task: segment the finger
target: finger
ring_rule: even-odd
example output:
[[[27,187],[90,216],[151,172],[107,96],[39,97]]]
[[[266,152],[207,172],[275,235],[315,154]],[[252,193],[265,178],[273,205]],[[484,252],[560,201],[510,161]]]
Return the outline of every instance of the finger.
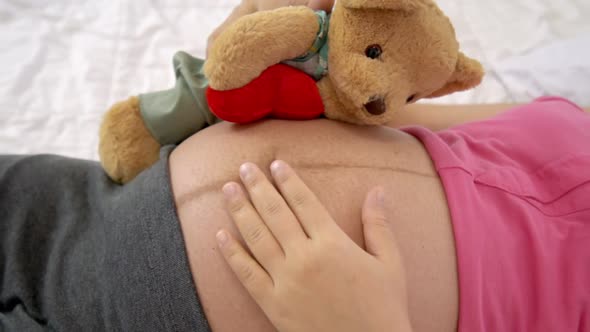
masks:
[[[297,219],[283,198],[267,178],[257,166],[251,163],[245,163],[240,168],[240,176],[259,215],[275,237],[285,252],[289,249],[299,246],[301,240],[308,239]]]
[[[332,11],[334,4],[335,0],[311,0],[307,3],[309,7],[315,10],[321,10],[325,11],[329,13]]]
[[[362,218],[366,249],[371,254],[383,260],[389,260],[398,256],[398,250],[396,240],[387,219],[384,202],[384,189],[378,186],[369,192],[362,208]]]
[[[257,302],[263,298],[273,286],[273,282],[271,278],[267,273],[249,254],[238,241],[233,238],[226,230],[220,230],[216,235],[218,246],[225,260],[239,280]]]
[[[274,161],[271,165],[271,171],[278,188],[308,235],[311,238],[318,234],[322,227],[329,226],[335,226],[335,222],[316,196],[284,161]]]
[[[281,248],[271,233],[247,198],[243,191],[237,183],[228,183],[223,188],[227,203],[228,209],[240,233],[254,256],[269,273],[272,273],[274,265],[276,267],[276,262],[284,258],[284,254]]]

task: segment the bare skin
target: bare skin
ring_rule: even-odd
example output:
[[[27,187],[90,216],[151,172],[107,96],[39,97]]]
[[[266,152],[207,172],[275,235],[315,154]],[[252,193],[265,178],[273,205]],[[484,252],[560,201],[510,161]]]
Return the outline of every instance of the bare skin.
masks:
[[[428,128],[434,131],[444,129],[456,125],[468,122],[480,120],[492,117],[502,111],[518,106],[515,104],[486,104],[464,105],[439,105],[415,104],[407,107],[404,110],[400,111],[396,120],[388,125],[394,128],[412,124],[419,124]],[[584,107],[584,112],[590,112],[590,107]]]
[[[275,161],[271,164],[272,184],[255,164],[247,163],[241,166],[239,172],[245,190],[237,183],[228,183],[223,188],[227,203],[228,210],[248,247],[248,251],[224,229],[217,233],[219,248],[227,262],[241,282],[277,329],[282,332],[315,331],[335,332],[380,331],[411,331],[407,309],[407,297],[405,272],[395,237],[391,231],[383,209],[385,200],[384,191],[379,187],[371,190],[363,206],[362,215],[364,239],[367,251],[360,248],[342,231],[314,194],[284,161]]]
[[[420,142],[412,137],[392,128],[365,128],[324,120],[302,122],[268,121],[248,126],[239,126],[223,123],[202,131],[185,142],[174,151],[170,159],[171,179],[194,279],[208,319],[214,331],[273,331],[274,328],[224,261],[215,241],[215,234],[222,228],[230,229],[233,236],[239,237],[224,206],[221,188],[226,182],[239,180],[236,171],[243,162],[250,161],[266,170],[274,159],[283,159],[289,163],[318,197],[339,225],[355,242],[364,247],[360,212],[363,201],[371,188],[381,185],[387,192],[386,211],[405,263],[411,324],[415,331],[445,331],[456,330],[458,311],[458,289],[455,250],[450,217],[443,189],[429,157]],[[505,105],[440,106],[414,105],[412,111],[401,113],[395,126],[411,123],[422,125],[434,130],[471,121],[487,119],[506,109]]]
[[[230,229],[234,237],[239,237],[225,208],[220,190],[225,183],[238,180],[236,171],[243,162],[250,161],[267,170],[272,160],[281,159],[289,163],[318,197],[345,233],[364,248],[361,218],[361,207],[369,190],[379,185],[385,189],[388,198],[385,207],[405,263],[410,317],[413,329],[417,331],[455,331],[458,313],[458,290],[454,243],[449,213],[443,189],[428,154],[415,138],[394,129],[382,127],[365,128],[324,120],[302,122],[268,121],[249,126],[237,126],[225,123],[214,126],[197,134],[176,149],[170,159],[171,179],[192,272],[209,322],[215,331],[274,331],[273,327],[225,262],[217,247],[215,236],[219,229]]]

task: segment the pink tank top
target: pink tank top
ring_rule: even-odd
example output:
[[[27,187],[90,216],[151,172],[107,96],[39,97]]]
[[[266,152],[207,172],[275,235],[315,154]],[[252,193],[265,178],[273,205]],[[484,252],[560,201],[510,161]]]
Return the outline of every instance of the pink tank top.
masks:
[[[458,262],[460,297],[459,331],[590,331],[590,115],[574,104],[562,98],[540,98],[531,104],[510,110],[490,120],[466,124],[436,133],[415,126],[403,129],[422,141],[432,158],[443,183],[452,217]]]

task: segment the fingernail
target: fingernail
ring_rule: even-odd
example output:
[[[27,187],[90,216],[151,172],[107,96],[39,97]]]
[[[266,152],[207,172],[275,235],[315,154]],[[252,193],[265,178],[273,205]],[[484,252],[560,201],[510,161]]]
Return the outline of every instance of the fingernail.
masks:
[[[221,230],[217,232],[216,237],[218,242],[220,246],[224,246],[226,244],[228,240],[228,236],[226,232],[222,230]]]
[[[222,189],[223,192],[227,198],[232,198],[236,196],[237,192],[237,185],[234,183],[228,183],[224,185]]]
[[[276,160],[270,165],[271,172],[274,178],[278,180],[284,180],[286,177],[286,167],[287,169],[286,163],[280,160]]]
[[[251,180],[253,180],[252,179],[254,175],[254,166],[250,163],[246,163],[240,166],[240,177],[241,177],[243,181],[247,182]]]

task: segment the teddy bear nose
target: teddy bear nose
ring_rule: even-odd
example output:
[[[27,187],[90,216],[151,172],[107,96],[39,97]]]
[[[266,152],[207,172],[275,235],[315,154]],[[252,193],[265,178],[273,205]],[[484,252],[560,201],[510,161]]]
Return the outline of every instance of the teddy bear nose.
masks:
[[[364,105],[364,106],[368,113],[372,114],[373,115],[380,115],[386,112],[387,108],[386,107],[385,101],[383,98],[377,97],[373,97],[368,103]]]

